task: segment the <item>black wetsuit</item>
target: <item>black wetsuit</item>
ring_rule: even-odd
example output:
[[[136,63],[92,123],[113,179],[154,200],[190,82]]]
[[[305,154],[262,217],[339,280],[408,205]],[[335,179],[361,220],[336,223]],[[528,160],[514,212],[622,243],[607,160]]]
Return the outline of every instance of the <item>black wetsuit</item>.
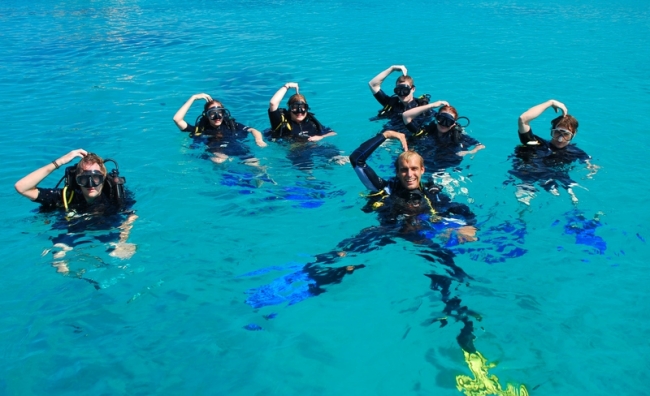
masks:
[[[296,168],[303,170],[310,170],[314,168],[313,157],[318,157],[329,160],[341,153],[339,149],[329,143],[309,142],[308,138],[312,136],[322,136],[332,132],[331,128],[324,126],[317,121],[313,114],[309,113],[305,120],[299,123],[291,119],[290,113],[284,109],[279,108],[274,111],[268,111],[271,129],[267,135],[271,138],[296,143],[289,146],[289,152],[287,157]]]
[[[312,136],[322,136],[332,131],[331,129],[320,124],[310,112],[302,122],[297,122],[292,119],[290,113],[284,109],[279,108],[274,111],[268,111],[269,118],[271,126],[271,137],[276,138],[292,139],[298,141],[305,141]],[[283,120],[286,122],[284,125]]]
[[[458,227],[475,223],[475,216],[466,205],[452,203],[434,184],[422,185],[419,189],[409,190],[404,187],[397,177],[382,180],[365,161],[386,139],[381,133],[364,143],[351,154],[350,163],[364,185],[382,199],[371,199],[370,205],[378,214],[380,225],[366,228],[354,236],[341,241],[333,251],[316,256],[315,262],[306,265],[292,277],[305,279],[309,288],[301,292],[298,298],[302,299],[325,292],[324,286],[341,282],[344,277],[367,265],[362,264],[340,267],[330,266],[341,258],[340,252],[345,251],[347,256],[370,252],[390,244],[395,244],[398,239],[409,241],[416,250],[417,255],[432,263],[431,271],[424,275],[431,279],[430,289],[439,293],[445,306],[444,314],[464,324],[457,338],[458,342],[462,349],[471,353],[476,351],[473,342],[473,317],[480,317],[477,313],[462,305],[460,298],[452,295],[457,286],[465,283],[472,278],[454,262],[455,254],[449,249],[438,244],[432,236]],[[447,319],[440,319],[440,315],[435,313],[425,324],[440,323],[442,327],[447,324]]]
[[[234,129],[229,128],[224,122],[216,129],[212,127],[204,129],[200,134],[196,134],[196,127],[189,124],[182,131],[191,133],[190,134],[196,144],[205,143],[207,147],[206,151],[213,154],[217,153],[232,156],[236,156],[242,159],[252,158],[253,156],[249,148],[243,142],[247,136],[250,127],[237,122],[233,122]]]
[[[92,203],[87,203],[80,189],[68,190],[67,192],[68,200],[72,194],[72,198],[68,205],[68,210],[73,211],[79,214],[91,214],[109,212],[114,212],[120,210],[120,205],[116,204],[114,200],[105,192],[108,186],[104,185],[102,192]],[[58,208],[64,208],[62,193],[63,190],[58,188],[50,189],[37,187],[38,195],[34,202],[41,204],[43,209],[47,211]],[[133,204],[129,200],[128,205]]]
[[[469,150],[470,148],[482,144],[464,132],[451,130],[443,134],[439,134],[435,122],[431,122],[423,128],[419,128],[412,122],[405,126],[412,134],[409,140],[409,147],[420,154],[424,159],[426,168],[435,171],[459,166],[463,158],[456,153]],[[456,133],[457,139],[453,138]]]
[[[389,96],[381,89],[373,95],[378,102],[383,106],[377,117],[371,119],[371,120],[382,119],[389,119],[388,123],[384,125],[382,130],[395,130],[401,132],[406,132],[402,117],[402,114],[406,111],[424,104],[428,103],[428,99],[426,100],[414,99],[405,104],[400,101],[398,95]],[[416,125],[422,125],[430,118],[434,111],[426,111],[415,118],[412,122]]]
[[[517,146],[514,154],[509,157],[512,161],[513,169],[508,172],[528,184],[540,183],[546,191],[557,188],[558,184],[565,188],[569,188],[571,184],[576,183],[569,177],[569,172],[573,167],[573,163],[577,161],[583,163],[591,158],[588,154],[574,144],[570,144],[562,148],[555,147],[551,142],[534,135],[532,129],[527,133],[518,135],[522,144]],[[529,145],[528,142],[537,142],[537,145]]]
[[[355,171],[365,186],[374,192],[383,192],[383,200],[371,200],[380,220],[380,225],[363,229],[357,235],[343,240],[330,252],[317,255],[315,261],[305,265],[293,273],[277,279],[270,284],[249,290],[247,302],[257,308],[286,301],[293,304],[326,291],[325,286],[342,282],[343,278],[366,265],[360,264],[337,267],[333,265],[342,258],[341,251],[348,257],[376,250],[400,240],[408,240],[416,255],[432,263],[431,271],[424,275],[431,279],[431,289],[441,294],[445,315],[465,324],[457,337],[460,347],[469,352],[475,352],[472,317],[478,315],[461,304],[460,298],[453,296],[454,290],[472,278],[454,262],[455,253],[434,241],[435,234],[451,232],[457,227],[475,223],[475,216],[466,205],[454,204],[433,185],[427,185],[415,190],[407,190],[396,177],[385,180],[381,178],[366,164],[366,159],[386,139],[380,134],[364,143],[351,154],[350,161]],[[443,325],[447,324],[447,318],[441,320],[438,312],[426,324],[439,322]],[[410,263],[385,263],[392,265],[406,265]],[[281,294],[274,291],[280,290]]]
[[[405,188],[399,179],[395,177],[385,180],[378,176],[371,167],[367,165],[366,160],[386,139],[381,133],[365,142],[350,155],[350,162],[356,173],[364,185],[373,192],[382,192],[389,205],[380,205],[380,207],[388,206],[392,215],[387,218],[380,216],[380,220],[383,224],[386,220],[392,221],[396,216],[413,214],[415,215],[433,212],[440,216],[459,218],[467,224],[473,224],[476,218],[466,205],[451,202],[450,198],[440,192],[440,187],[431,182],[422,185],[417,190],[409,190]],[[376,207],[375,202],[370,203]]]
[[[397,95],[388,96],[381,88],[378,92],[373,95],[378,102],[384,107],[385,111],[382,111],[381,118],[386,118],[401,117],[404,112],[408,110],[419,106],[421,104],[416,100],[414,99],[409,102],[405,104],[400,101]]]
[[[64,208],[62,196],[62,189],[52,189],[38,188],[38,196],[34,201],[41,204],[41,211],[48,212],[58,212],[53,219],[51,226],[58,234],[50,237],[53,245],[62,243],[70,247],[74,247],[98,241],[103,244],[116,243],[120,240],[121,231],[119,227],[124,223],[128,216],[134,213],[131,208],[135,202],[131,193],[126,190],[123,198],[119,203],[107,192],[109,187],[105,184],[101,194],[91,203],[87,203],[80,189],[73,190],[73,195],[69,189],[65,192],[68,199],[72,198],[68,204],[68,212],[65,217],[60,214]],[[100,289],[99,283],[86,277],[80,278],[93,284],[95,288]],[[108,247],[108,253],[114,249],[115,245]]]

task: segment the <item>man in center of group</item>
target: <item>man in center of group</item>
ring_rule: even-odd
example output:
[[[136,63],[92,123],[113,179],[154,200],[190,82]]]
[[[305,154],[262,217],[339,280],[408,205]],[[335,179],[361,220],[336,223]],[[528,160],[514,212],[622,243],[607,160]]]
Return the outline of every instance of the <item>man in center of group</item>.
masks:
[[[423,157],[413,151],[409,151],[404,134],[393,131],[385,131],[363,143],[350,155],[350,161],[357,175],[365,186],[372,191],[370,206],[375,209],[387,206],[390,214],[388,218],[384,215],[380,215],[380,222],[385,223],[397,217],[425,215],[430,215],[429,221],[446,223],[451,228],[455,228],[459,239],[468,241],[475,240],[474,216],[466,205],[451,202],[450,198],[440,193],[440,187],[431,182],[423,183],[422,178],[425,170]],[[385,180],[378,176],[371,167],[367,165],[366,160],[386,139],[399,139],[405,152],[401,153],[395,162],[395,177]]]

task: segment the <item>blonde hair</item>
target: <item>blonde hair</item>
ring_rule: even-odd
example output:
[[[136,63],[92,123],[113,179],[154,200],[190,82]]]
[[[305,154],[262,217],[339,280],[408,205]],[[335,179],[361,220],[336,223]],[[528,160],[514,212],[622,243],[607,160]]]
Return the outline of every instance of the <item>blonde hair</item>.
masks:
[[[419,162],[420,167],[424,167],[424,160],[422,156],[416,152],[414,151],[409,150],[402,153],[398,156],[395,162],[395,169],[398,173],[400,162],[403,160],[407,162],[412,158],[417,158]]]

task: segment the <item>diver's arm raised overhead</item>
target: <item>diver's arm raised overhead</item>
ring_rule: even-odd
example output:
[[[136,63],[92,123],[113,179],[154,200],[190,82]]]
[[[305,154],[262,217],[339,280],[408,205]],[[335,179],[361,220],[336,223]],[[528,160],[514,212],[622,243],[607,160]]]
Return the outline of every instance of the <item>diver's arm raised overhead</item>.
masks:
[[[386,139],[399,139],[405,151],[407,150],[407,143],[404,134],[393,131],[384,131],[361,144],[350,156],[350,162],[357,175],[363,184],[369,189],[374,192],[382,190],[388,183],[378,176],[371,167],[367,165],[366,160]]]
[[[440,100],[426,105],[415,107],[406,111],[402,115],[403,121],[405,125],[408,124],[415,118],[421,114],[431,109],[436,108],[443,106],[447,106],[449,105],[448,101]]]
[[[556,114],[559,108],[562,112],[562,115],[567,115],[568,111],[565,105],[558,101],[552,99],[532,107],[525,112],[519,116],[518,123],[518,130],[521,135],[527,133],[531,130],[529,123],[533,120],[540,116],[544,111],[550,107],[551,107],[555,110]]]
[[[208,94],[203,93],[199,93],[191,96],[187,101],[176,113],[173,118],[173,120],[179,129],[179,130],[183,131],[187,128],[188,124],[184,119],[187,113],[191,107],[194,101],[200,99],[204,99],[207,103],[213,100]]]
[[[407,68],[403,65],[393,65],[388,68],[380,73],[371,80],[368,83],[371,90],[374,95],[381,89],[381,85],[386,78],[394,71],[398,70],[402,72],[405,77],[407,74]]]
[[[391,130],[387,130],[383,132],[382,131],[383,136],[387,139],[395,139],[399,140],[401,144],[404,151],[408,151],[408,146],[406,138],[404,134],[403,133]]]
[[[64,165],[70,162],[77,157],[82,158],[88,154],[84,149],[76,149],[48,164],[32,172],[15,183],[15,188],[18,193],[33,201],[38,197],[39,192],[37,188],[38,184],[55,170]]]
[[[270,101],[269,107],[269,111],[274,111],[278,109],[282,100],[290,88],[295,88],[297,94],[299,91],[299,87],[298,83],[292,82],[288,82],[281,87],[273,96]]]

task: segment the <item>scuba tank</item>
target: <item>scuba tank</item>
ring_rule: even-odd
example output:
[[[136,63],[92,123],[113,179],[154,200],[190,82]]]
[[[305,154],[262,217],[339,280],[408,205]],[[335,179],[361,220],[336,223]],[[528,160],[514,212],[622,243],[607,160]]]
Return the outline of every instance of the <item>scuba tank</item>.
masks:
[[[110,197],[113,201],[119,205],[122,203],[125,198],[125,188],[126,178],[119,175],[119,167],[116,161],[112,159],[104,159],[104,165],[107,162],[111,162],[116,166],[113,170],[107,174],[104,184],[104,188],[109,187],[109,191]]]

